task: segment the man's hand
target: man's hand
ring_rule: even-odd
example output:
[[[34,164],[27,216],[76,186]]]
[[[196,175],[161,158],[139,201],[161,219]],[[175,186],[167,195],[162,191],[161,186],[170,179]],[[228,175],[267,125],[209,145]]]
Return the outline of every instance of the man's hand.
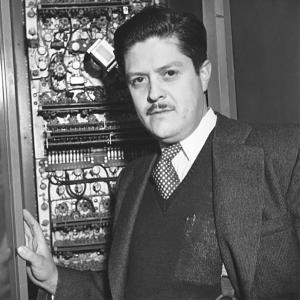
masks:
[[[25,236],[26,246],[20,246],[17,250],[20,257],[27,261],[27,271],[28,275],[33,282],[40,287],[44,289],[54,295],[56,290],[58,277],[58,271],[44,237],[40,226],[33,216],[26,210],[23,210],[25,232]]]

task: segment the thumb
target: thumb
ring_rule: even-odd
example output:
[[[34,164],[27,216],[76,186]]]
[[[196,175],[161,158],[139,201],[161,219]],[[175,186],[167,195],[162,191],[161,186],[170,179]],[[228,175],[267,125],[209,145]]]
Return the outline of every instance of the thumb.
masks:
[[[40,259],[39,255],[38,255],[33,251],[29,248],[25,246],[20,246],[17,250],[18,253],[21,258],[25,260],[30,262],[32,264],[37,264],[37,263]]]

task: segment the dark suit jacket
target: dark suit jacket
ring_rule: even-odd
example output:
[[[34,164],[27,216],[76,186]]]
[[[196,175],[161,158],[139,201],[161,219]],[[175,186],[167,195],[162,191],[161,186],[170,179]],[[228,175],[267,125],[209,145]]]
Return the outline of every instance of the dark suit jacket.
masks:
[[[300,132],[296,125],[285,128],[262,126],[252,126],[218,115],[213,141],[213,202],[218,243],[223,261],[239,299],[297,299],[296,291],[300,283],[299,265],[300,261],[299,241],[300,237],[300,160],[299,156]],[[113,229],[113,237],[108,265],[108,281],[104,273],[73,271],[59,268],[59,280],[55,300],[92,299],[123,299],[126,280],[126,275],[131,236],[139,207],[156,155],[150,155],[131,162],[122,173],[119,182]],[[183,252],[185,256],[179,259],[186,262],[186,268],[196,263],[194,254],[190,256]],[[109,288],[111,295],[104,294]]]

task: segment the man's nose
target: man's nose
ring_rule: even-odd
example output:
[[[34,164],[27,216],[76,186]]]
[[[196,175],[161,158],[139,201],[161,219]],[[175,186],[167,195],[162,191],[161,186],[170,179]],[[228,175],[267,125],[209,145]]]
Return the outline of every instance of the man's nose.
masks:
[[[162,86],[158,81],[154,80],[152,81],[150,81],[150,85],[148,95],[148,99],[147,97],[148,102],[155,102],[157,101],[165,98],[165,91]]]

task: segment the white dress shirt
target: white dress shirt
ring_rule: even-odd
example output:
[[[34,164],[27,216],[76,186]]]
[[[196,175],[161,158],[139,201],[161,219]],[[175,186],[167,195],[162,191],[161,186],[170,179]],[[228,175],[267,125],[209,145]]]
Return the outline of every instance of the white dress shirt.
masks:
[[[179,178],[180,182],[182,181],[190,169],[194,162],[204,145],[209,135],[216,125],[217,117],[213,110],[210,108],[203,117],[200,122],[196,129],[186,138],[180,142],[183,150],[178,153],[172,161],[172,163]]]

